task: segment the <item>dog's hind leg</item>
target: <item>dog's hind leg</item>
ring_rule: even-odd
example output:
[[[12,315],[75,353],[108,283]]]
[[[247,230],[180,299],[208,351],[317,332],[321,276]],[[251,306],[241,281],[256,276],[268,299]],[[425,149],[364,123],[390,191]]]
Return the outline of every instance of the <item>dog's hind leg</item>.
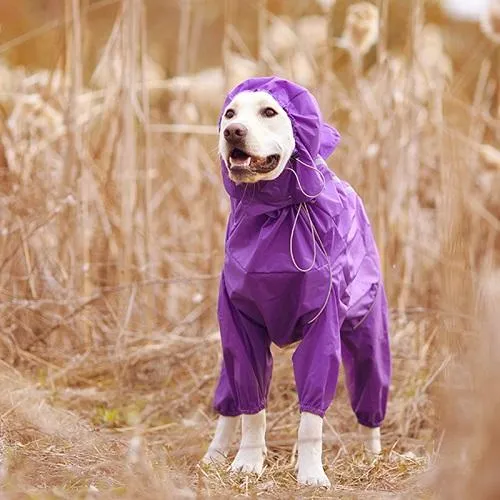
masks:
[[[372,428],[361,425],[360,424],[360,428],[362,436],[365,452],[369,455],[379,455],[381,452],[381,442],[380,427],[376,427]]]
[[[346,321],[341,330],[341,349],[346,378],[346,383],[350,398],[352,408],[358,421],[361,425],[365,449],[369,454],[377,454],[381,453],[380,432],[379,428],[385,416],[391,375],[391,364],[389,344],[387,303],[383,288],[381,284],[369,313],[360,322]]]
[[[267,451],[265,443],[266,417],[265,409],[256,414],[250,415],[242,414],[242,436],[239,450],[231,466],[231,470],[235,472],[254,473],[260,474],[262,472],[266,451]]]
[[[202,462],[206,464],[223,462],[226,458],[234,437],[237,426],[240,420],[240,417],[231,417],[220,415],[218,419],[214,437],[209,447],[202,460]]]

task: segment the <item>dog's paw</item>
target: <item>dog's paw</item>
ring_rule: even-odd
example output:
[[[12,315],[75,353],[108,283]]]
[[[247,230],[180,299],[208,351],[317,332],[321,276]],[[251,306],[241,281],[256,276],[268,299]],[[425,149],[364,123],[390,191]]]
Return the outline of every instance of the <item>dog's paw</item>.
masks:
[[[369,445],[365,444],[364,449],[365,456],[370,459],[376,459],[380,457],[382,453],[382,451],[380,443],[370,443]]]
[[[216,464],[221,464],[225,462],[227,458],[227,453],[225,450],[214,448],[209,448],[203,457],[201,463],[205,465]]]
[[[372,439],[374,440],[369,440],[365,441],[364,446],[364,450],[367,456],[375,458],[376,457],[380,455],[382,450],[380,439]]]
[[[254,448],[248,448],[240,449],[231,465],[231,472],[254,473],[258,475],[262,473],[266,451],[266,448],[256,447]]]
[[[329,480],[322,467],[322,466],[317,467],[309,466],[305,466],[299,467],[297,478],[297,480],[300,485],[318,487],[330,488],[331,484]]]

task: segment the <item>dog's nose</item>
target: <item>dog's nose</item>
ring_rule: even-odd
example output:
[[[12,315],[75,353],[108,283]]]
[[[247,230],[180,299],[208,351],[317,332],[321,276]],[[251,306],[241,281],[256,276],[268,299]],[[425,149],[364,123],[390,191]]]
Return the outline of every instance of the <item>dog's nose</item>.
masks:
[[[230,124],[225,128],[224,132],[224,136],[227,142],[232,143],[238,143],[242,142],[245,138],[247,134],[248,130],[244,125],[240,124]]]

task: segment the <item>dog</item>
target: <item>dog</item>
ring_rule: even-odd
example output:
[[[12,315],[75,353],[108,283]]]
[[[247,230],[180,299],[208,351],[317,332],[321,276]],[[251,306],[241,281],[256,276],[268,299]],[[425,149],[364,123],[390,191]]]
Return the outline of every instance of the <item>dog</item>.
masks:
[[[272,369],[271,342],[281,347],[294,344],[293,366],[301,414],[298,436],[297,480],[299,484],[326,487],[331,486],[322,466],[322,434],[323,416],[333,399],[342,360],[352,407],[364,434],[365,449],[372,454],[381,453],[380,426],[385,416],[391,373],[387,303],[380,271],[379,258],[370,226],[361,200],[352,188],[329,170],[325,162],[341,139],[336,130],[323,122],[316,100],[306,89],[290,81],[274,77],[246,79],[227,95],[219,121],[219,150],[224,185],[231,202],[225,245],[225,257],[219,292],[218,311],[223,357],[220,377],[215,393],[214,408],[220,414],[213,439],[202,461],[207,463],[224,461],[241,418],[242,432],[239,450],[231,466],[231,471],[261,474],[265,459],[266,407]]]

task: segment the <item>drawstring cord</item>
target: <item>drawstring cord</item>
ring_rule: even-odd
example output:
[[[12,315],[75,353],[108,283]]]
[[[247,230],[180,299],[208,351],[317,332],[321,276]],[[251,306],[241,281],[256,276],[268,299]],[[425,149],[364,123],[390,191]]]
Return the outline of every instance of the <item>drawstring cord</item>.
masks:
[[[290,254],[293,263],[296,269],[302,272],[308,272],[313,268],[316,261],[317,252],[316,247],[316,232],[315,227],[309,212],[307,205],[304,203],[299,203],[297,211],[295,215],[289,242]],[[294,254],[293,245],[293,241],[298,219],[300,215],[302,209],[304,210],[310,223],[311,235],[313,243],[313,255],[311,265],[307,268],[301,268],[297,263]]]
[[[298,204],[297,211],[294,218],[289,244],[290,254],[293,264],[298,271],[307,272],[313,268],[316,262],[317,254],[317,244],[327,261],[329,272],[329,285],[327,294],[324,302],[320,310],[307,324],[313,323],[324,311],[328,303],[333,283],[333,273],[328,255],[312,219],[309,209],[306,203],[303,202]],[[297,262],[294,253],[293,242],[298,220],[302,210],[304,211],[309,222],[311,232],[313,251],[312,261],[309,267],[303,269]],[[296,179],[299,188],[303,195],[312,200],[316,198],[325,188],[326,182],[325,178],[322,172],[316,168],[306,164],[296,157],[295,159],[304,166],[316,172],[321,178],[323,184],[320,190],[317,194],[313,195],[306,193],[303,188],[297,173],[292,169],[288,167],[285,169],[292,172]]]

